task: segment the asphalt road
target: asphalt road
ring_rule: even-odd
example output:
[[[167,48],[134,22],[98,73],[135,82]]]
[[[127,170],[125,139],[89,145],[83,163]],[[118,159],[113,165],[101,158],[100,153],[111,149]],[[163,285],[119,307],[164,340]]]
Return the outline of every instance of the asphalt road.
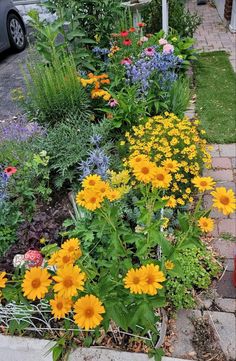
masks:
[[[14,54],[10,51],[6,51],[0,54],[0,121],[11,119],[15,116],[19,116],[24,112],[20,108],[18,104],[12,98],[12,90],[19,87],[24,87],[24,82],[22,73],[21,66],[25,67],[28,53],[28,49],[26,49],[20,53]]]

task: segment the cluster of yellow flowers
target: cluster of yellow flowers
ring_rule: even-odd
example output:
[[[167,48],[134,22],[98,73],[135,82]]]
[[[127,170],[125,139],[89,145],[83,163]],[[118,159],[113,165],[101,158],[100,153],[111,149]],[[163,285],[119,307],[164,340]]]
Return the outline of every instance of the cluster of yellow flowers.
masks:
[[[193,191],[193,186],[191,182],[192,178],[200,174],[202,165],[205,163],[206,168],[211,166],[211,157],[207,150],[206,140],[201,139],[197,127],[200,121],[191,122],[188,118],[180,119],[175,115],[166,112],[164,116],[155,116],[149,119],[143,124],[133,127],[131,132],[125,133],[130,152],[134,156],[141,153],[149,156],[156,165],[170,171],[171,173],[171,185],[164,198],[168,199],[173,207],[177,205],[184,205],[189,202],[193,201],[192,193]],[[124,146],[124,140],[120,143]],[[128,165],[127,159],[124,165]]]
[[[211,195],[213,196],[213,207],[216,208],[225,215],[228,215],[234,212],[236,208],[236,201],[234,193],[232,189],[226,190],[226,187],[216,187],[214,190],[215,182],[211,177],[202,177],[198,176],[193,178],[192,182],[197,189],[202,193],[206,191],[211,191]],[[214,228],[214,220],[209,217],[201,217],[198,222],[199,226],[203,232],[211,232]]]
[[[82,183],[83,189],[77,194],[76,199],[77,204],[84,207],[90,211],[94,211],[99,208],[101,208],[102,202],[107,198],[110,202],[120,199],[123,193],[118,189],[112,188],[108,182],[103,181],[99,175],[93,174],[95,175],[90,175],[85,178]]]
[[[130,178],[130,176],[128,170],[123,170],[117,173],[115,171],[109,170],[108,173],[110,182],[113,187],[121,193],[121,195],[127,194],[130,190],[132,188],[128,185]]]
[[[33,267],[26,271],[22,284],[22,289],[24,293],[24,296],[30,300],[43,299],[47,293],[54,291],[54,298],[50,300],[51,311],[55,318],[58,319],[64,318],[74,307],[74,318],[75,322],[78,326],[87,330],[91,329],[99,325],[102,320],[101,314],[105,312],[105,310],[100,300],[95,296],[90,294],[76,299],[79,291],[83,291],[86,278],[86,276],[77,265],[74,265],[75,262],[82,254],[80,247],[80,241],[76,238],[72,238],[63,243],[61,249],[55,252],[51,257],[47,263],[51,266],[54,266],[56,270],[56,274],[52,277],[47,268]],[[2,278],[0,274],[0,287],[5,285],[7,280]],[[53,283],[52,287],[49,286]]]
[[[93,73],[89,73],[88,75],[88,79],[86,79],[79,77],[79,79],[83,87],[85,87],[88,85],[93,85],[93,87],[91,91],[91,96],[93,99],[96,98],[102,98],[107,101],[111,98],[111,94],[107,91],[103,89],[102,88],[103,85],[108,85],[111,83],[107,74],[95,75]]]
[[[158,290],[163,288],[162,282],[166,280],[164,273],[160,271],[160,267],[151,263],[136,269],[133,268],[129,270],[124,279],[125,288],[130,289],[130,292],[136,294],[145,294],[153,296],[157,294]],[[174,264],[170,261],[165,261],[165,268],[170,270],[174,268]]]
[[[111,47],[110,50],[110,54],[109,52],[108,57],[113,57],[115,53],[119,51],[120,49],[121,48],[115,45]]]

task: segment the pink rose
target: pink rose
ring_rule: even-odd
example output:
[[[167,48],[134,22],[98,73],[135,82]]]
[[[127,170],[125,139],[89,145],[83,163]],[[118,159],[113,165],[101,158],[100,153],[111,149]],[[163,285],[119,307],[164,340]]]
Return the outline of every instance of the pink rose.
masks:
[[[174,52],[174,46],[170,44],[167,44],[163,46],[163,53],[166,54],[170,54]]]
[[[159,45],[166,45],[168,43],[166,39],[162,38],[159,40]]]

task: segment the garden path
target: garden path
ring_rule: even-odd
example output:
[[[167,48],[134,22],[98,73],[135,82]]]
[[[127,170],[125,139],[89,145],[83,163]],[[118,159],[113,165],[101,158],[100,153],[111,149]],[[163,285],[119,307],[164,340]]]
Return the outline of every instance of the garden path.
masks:
[[[219,342],[221,348],[227,360],[236,359],[236,346],[235,342],[236,326],[235,320],[236,304],[236,289],[232,283],[232,278],[234,267],[234,260],[233,258],[236,254],[236,218],[235,214],[227,217],[215,211],[211,215],[215,221],[215,228],[213,233],[214,239],[213,246],[225,260],[225,269],[221,278],[215,285],[199,298],[198,310],[183,310],[178,313],[176,325],[177,338],[172,344],[173,351],[171,356],[180,357],[188,357],[197,360],[196,347],[194,348],[192,342],[195,330],[191,320],[201,320],[202,318],[207,318],[215,331],[215,343]],[[199,27],[194,36],[196,40],[196,48],[200,51],[214,51],[221,50],[229,52],[231,64],[236,72],[236,34],[231,34],[222,21],[216,9],[208,3],[207,5],[197,6],[197,0],[188,0],[187,5],[188,9],[192,12],[196,12],[202,17],[202,23]],[[236,143],[232,144],[212,144],[212,169],[208,170],[204,169],[204,175],[213,177],[217,182],[218,186],[235,189],[236,185]],[[194,117],[195,109],[194,100],[185,114],[191,118]],[[211,204],[211,198],[208,194],[205,198],[206,205]],[[223,360],[216,355],[215,359],[213,354],[212,360]]]
[[[220,17],[216,8],[208,3],[209,4],[199,6],[197,4],[197,0],[188,0],[187,5],[188,9],[193,13],[196,12],[202,18],[202,22],[193,37],[196,39],[196,47],[202,51],[215,51],[220,50],[225,51],[230,53],[230,60],[233,67],[236,72],[236,34],[231,33]]]

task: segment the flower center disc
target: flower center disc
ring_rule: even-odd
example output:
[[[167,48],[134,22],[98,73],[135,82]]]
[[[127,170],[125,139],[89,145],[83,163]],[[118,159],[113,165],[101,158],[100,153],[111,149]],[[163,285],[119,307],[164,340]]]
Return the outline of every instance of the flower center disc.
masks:
[[[63,257],[63,261],[64,263],[68,263],[70,261],[70,257],[67,255]]]
[[[75,250],[73,246],[70,246],[68,249],[69,252],[74,252]]]
[[[40,285],[41,284],[40,279],[37,278],[33,280],[31,284],[33,288],[38,288]]]
[[[89,183],[90,186],[94,186],[96,184],[94,180],[90,180]]]
[[[207,186],[207,182],[205,181],[201,181],[200,185],[204,187],[205,186]]]
[[[57,305],[57,309],[60,310],[63,308],[63,303],[62,302],[58,302]]]
[[[158,181],[163,181],[164,179],[164,175],[162,174],[157,174],[156,177],[156,179],[160,180]]]
[[[63,285],[67,288],[71,287],[73,284],[72,280],[70,279],[72,278],[66,278],[63,283]]]
[[[91,203],[96,203],[96,198],[94,197],[93,196],[90,200]]]
[[[143,167],[142,170],[143,175],[144,174],[148,174],[149,173],[149,169],[147,167]]]
[[[148,284],[153,284],[154,280],[155,279],[151,276],[148,276],[147,281]]]
[[[94,310],[91,308],[87,308],[85,311],[85,313],[86,317],[90,317],[89,318],[93,316],[94,314]]]
[[[220,202],[225,205],[228,205],[229,203],[229,198],[226,196],[221,196],[220,198]]]
[[[133,283],[136,284],[138,284],[140,280],[139,281],[139,277],[134,277],[133,279]]]

